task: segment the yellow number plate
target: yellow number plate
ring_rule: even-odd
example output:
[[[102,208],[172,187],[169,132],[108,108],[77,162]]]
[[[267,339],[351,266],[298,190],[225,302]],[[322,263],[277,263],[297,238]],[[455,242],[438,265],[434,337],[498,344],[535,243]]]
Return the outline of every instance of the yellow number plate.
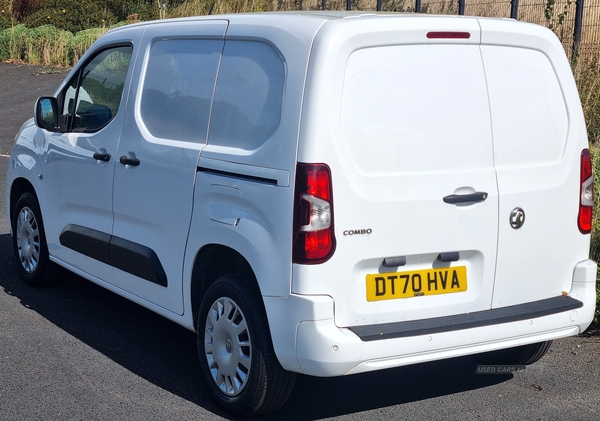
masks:
[[[368,274],[366,277],[366,285],[367,301],[374,301],[442,294],[467,291],[467,275],[465,266],[456,266],[458,267],[441,268],[392,273],[376,274]]]

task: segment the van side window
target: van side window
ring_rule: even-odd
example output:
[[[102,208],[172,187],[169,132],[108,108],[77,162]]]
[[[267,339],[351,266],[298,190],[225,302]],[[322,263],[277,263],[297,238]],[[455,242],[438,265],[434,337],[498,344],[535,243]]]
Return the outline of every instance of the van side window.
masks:
[[[151,48],[144,79],[140,106],[141,118],[149,133],[157,138],[200,143],[206,143],[206,139],[211,100],[213,95],[217,70],[222,49],[223,41],[186,39],[156,41]]]
[[[281,56],[273,49],[265,43],[245,41],[226,41],[216,89],[210,127],[209,144],[240,148],[247,150],[255,149],[265,142],[276,130],[280,124],[285,75],[284,65]]]
[[[121,102],[125,81],[131,58],[132,52],[132,46],[121,46],[104,50],[94,57],[77,75],[64,93],[62,112],[64,124],[73,131],[82,132],[89,132],[99,130],[107,124],[116,116]]]

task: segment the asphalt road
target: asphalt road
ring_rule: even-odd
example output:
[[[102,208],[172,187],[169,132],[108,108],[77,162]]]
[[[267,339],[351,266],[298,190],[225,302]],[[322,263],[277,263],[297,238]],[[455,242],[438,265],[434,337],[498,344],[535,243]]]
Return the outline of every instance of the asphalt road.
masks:
[[[0,286],[0,420],[207,420],[232,419],[214,404],[201,381],[195,350],[195,339],[192,333],[79,277],[69,276],[56,286],[36,289],[25,285],[20,279],[14,262],[6,216],[4,175],[13,138],[21,123],[31,115],[35,97],[53,93],[67,72],[0,63]],[[466,357],[341,378],[313,378],[300,376],[289,402],[277,413],[260,419],[297,421],[322,419],[353,420],[590,420],[600,420],[600,336],[596,333],[555,341],[550,351],[541,361],[522,372],[506,375],[476,375],[473,358]]]

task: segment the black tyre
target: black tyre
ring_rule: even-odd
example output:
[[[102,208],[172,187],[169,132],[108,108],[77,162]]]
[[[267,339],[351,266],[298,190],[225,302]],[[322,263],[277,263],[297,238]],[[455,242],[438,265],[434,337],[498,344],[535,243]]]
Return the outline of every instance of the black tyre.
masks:
[[[238,415],[247,416],[276,411],[286,402],[294,386],[296,375],[283,369],[275,356],[265,313],[259,293],[246,279],[237,275],[225,275],[210,286],[203,298],[197,320],[197,339],[201,370],[211,393],[220,406],[230,412]]]
[[[16,204],[12,218],[13,242],[13,248],[17,261],[17,265],[21,275],[27,284],[38,286],[46,285],[56,280],[59,276],[60,271],[58,266],[50,261],[45,236],[43,223],[39,205],[35,196],[31,192],[26,192],[21,195]]]
[[[548,351],[551,347],[552,341],[548,341],[501,350],[478,355],[477,358],[479,364],[500,365],[529,365],[534,363],[541,359]]]

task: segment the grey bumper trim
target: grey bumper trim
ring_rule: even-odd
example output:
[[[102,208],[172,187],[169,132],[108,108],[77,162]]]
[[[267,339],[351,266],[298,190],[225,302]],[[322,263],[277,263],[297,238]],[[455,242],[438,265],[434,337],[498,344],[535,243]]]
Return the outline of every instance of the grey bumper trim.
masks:
[[[370,341],[417,336],[474,328],[518,321],[542,317],[580,308],[584,306],[582,302],[568,296],[559,296],[551,298],[528,303],[470,313],[401,322],[349,327],[348,329],[355,333],[363,341]]]

